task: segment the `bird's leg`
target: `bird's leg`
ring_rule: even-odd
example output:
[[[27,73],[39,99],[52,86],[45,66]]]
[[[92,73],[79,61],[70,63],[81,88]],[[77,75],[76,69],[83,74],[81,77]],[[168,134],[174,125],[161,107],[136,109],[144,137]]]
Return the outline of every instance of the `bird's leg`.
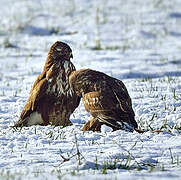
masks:
[[[56,104],[58,105],[54,105],[50,111],[48,115],[48,118],[49,124],[57,126],[62,126],[64,127],[72,125],[71,121],[69,120],[70,114],[67,109],[69,108],[65,107],[64,109],[60,107],[64,106],[61,104]]]
[[[59,126],[63,126],[64,127],[72,125],[72,122],[68,119],[70,118],[62,118],[61,114],[59,117],[58,114],[56,118],[55,115],[53,118],[52,116],[50,120],[49,118],[49,123],[52,125]]]
[[[90,125],[90,119],[89,121],[85,123],[81,130],[84,131],[89,131]]]
[[[70,126],[72,125],[72,123],[69,119],[68,117],[67,120],[66,118],[62,124],[63,127]]]
[[[81,130],[84,131],[96,131],[100,132],[101,131],[101,127],[102,123],[101,123],[96,119],[94,117],[90,117],[92,118],[87,122],[86,122]]]

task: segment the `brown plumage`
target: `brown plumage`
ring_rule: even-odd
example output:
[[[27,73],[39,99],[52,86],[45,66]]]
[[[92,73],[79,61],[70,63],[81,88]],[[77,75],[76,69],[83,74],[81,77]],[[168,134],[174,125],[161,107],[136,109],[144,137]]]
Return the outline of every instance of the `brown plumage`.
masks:
[[[136,122],[134,118],[135,114],[132,108],[132,104],[131,99],[125,86],[122,81],[109,76],[101,72],[96,71],[89,69],[83,69],[76,71],[72,72],[69,78],[70,85],[79,97],[82,97],[85,108],[91,115],[91,119],[86,123],[82,129],[84,131],[89,130],[96,131],[100,131],[102,124],[105,124],[113,128],[113,130],[123,129],[131,132],[138,127]]]
[[[32,88],[30,92],[30,95],[21,113],[19,121],[13,127],[25,126],[29,126],[38,124],[43,125],[53,124],[54,125],[60,125],[64,126],[71,125],[69,118],[77,106],[79,105],[80,99],[71,89],[69,83],[69,77],[70,73],[76,69],[70,60],[70,58],[73,58],[71,48],[66,44],[62,42],[56,41],[51,47],[49,51],[47,59],[44,66],[43,72],[39,75],[34,83]]]

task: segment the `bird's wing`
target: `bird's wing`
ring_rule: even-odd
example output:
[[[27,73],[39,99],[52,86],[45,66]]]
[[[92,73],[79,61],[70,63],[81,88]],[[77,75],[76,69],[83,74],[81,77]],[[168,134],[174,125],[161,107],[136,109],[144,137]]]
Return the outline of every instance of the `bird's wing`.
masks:
[[[16,123],[15,123],[14,127],[16,127],[20,126],[24,124],[25,119],[27,119],[34,110],[35,110],[40,99],[41,98],[44,96],[48,87],[48,80],[46,78],[46,73],[43,71],[37,78],[34,83],[31,89],[29,97],[21,113],[19,121]]]
[[[30,93],[32,92],[39,83],[41,81],[45,79],[46,78],[47,80],[51,78],[53,75],[53,74],[57,73],[57,69],[54,63],[53,65],[52,63],[47,61],[47,63],[45,63],[45,66],[42,73],[37,77],[30,91]]]
[[[117,79],[113,78],[113,83],[111,84],[111,88],[115,98],[117,101],[117,102],[119,105],[120,110],[126,113],[129,113],[134,116],[134,112],[132,108],[132,102],[127,90],[127,89],[123,82]]]
[[[90,92],[85,94],[83,98],[83,102],[86,110],[91,113],[91,114],[93,117],[101,122],[105,123],[113,127],[116,126],[121,126],[115,122],[117,122],[117,115],[115,114],[116,112],[117,106],[112,99],[112,98],[108,91],[108,93],[95,91],[96,92]]]
[[[30,93],[31,93],[40,81],[46,77],[46,72],[43,71],[36,79],[34,83],[33,84],[32,89],[31,87]]]
[[[35,89],[32,89],[29,97],[26,104],[25,105],[21,113],[19,121],[14,125],[14,127],[21,126],[19,125],[23,124],[24,120],[29,117],[31,113],[35,110],[37,105],[40,98],[45,95],[45,92],[48,86],[48,83],[46,79],[41,79],[43,80],[40,80],[38,84],[33,88]]]
[[[94,113],[99,112],[112,111],[110,110],[114,109],[115,104],[114,104],[112,100],[110,101],[109,95],[107,93],[103,93],[98,91],[94,91],[92,92],[86,93],[83,97],[83,101],[85,108],[88,112]]]
[[[28,110],[34,111],[36,109],[37,103],[38,102],[40,98],[44,96],[48,87],[48,82],[51,77],[52,79],[52,77],[56,72],[57,74],[57,70],[55,66],[56,65],[52,65],[51,67],[45,74],[44,70],[43,73],[38,76],[38,77],[34,83],[32,88],[30,92],[30,95],[24,108],[22,112],[24,118],[24,112],[23,114],[24,110],[25,110],[25,112]]]
[[[130,112],[124,110],[128,108],[123,107],[126,105],[123,105],[125,102],[119,100],[116,94],[109,94],[109,92],[105,93],[101,92],[88,92],[90,93],[86,93],[83,98],[83,102],[86,110],[91,113],[92,116],[96,119],[103,123],[107,124],[107,125],[112,127],[114,130],[121,129],[132,131],[135,129],[133,128],[137,128],[137,124],[135,120],[134,119],[134,114],[130,114]],[[115,100],[116,98],[116,102]]]
[[[100,119],[98,120],[112,126],[120,129],[127,124],[131,126],[127,129],[133,129],[133,127],[137,127],[137,123],[134,119],[134,112],[132,106],[131,99],[125,86],[121,81],[111,77],[105,74],[100,72],[88,69],[84,69],[75,72],[71,80],[72,87],[74,88],[78,95],[82,96],[85,107],[87,111],[91,113],[95,117]]]
[[[122,81],[115,79],[114,80],[116,84],[112,89],[116,99],[119,104],[119,109],[122,111],[120,111],[122,116],[125,123],[134,127],[134,129],[138,127],[138,125],[136,121],[135,120],[135,115],[134,111],[132,107],[132,102],[127,90],[125,86]],[[125,115],[125,119],[124,117]]]
[[[120,108],[121,111],[126,112],[132,111],[132,106],[131,99],[125,86],[122,81],[119,80],[111,77],[103,73],[89,69],[81,69],[81,70],[73,72],[70,77],[70,84],[72,88],[76,91],[79,96],[85,96],[83,95],[90,92],[94,92],[93,94],[91,93],[91,96],[103,96],[102,101],[104,101],[104,105],[105,105],[104,109],[110,108],[115,109]],[[116,105],[121,105],[117,107],[116,106]],[[108,100],[109,102],[106,101]]]

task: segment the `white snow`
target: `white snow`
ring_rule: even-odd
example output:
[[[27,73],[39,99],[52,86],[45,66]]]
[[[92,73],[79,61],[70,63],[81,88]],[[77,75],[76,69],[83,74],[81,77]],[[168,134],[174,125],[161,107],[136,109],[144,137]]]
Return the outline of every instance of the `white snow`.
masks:
[[[33,0],[29,1],[23,0],[1,0],[0,23],[0,139],[0,179],[63,179],[131,179],[146,179],[150,180],[163,179],[181,179],[181,159],[181,42],[181,0],[151,0],[147,1],[139,0],[118,0],[114,1],[98,0],[51,0]],[[82,103],[70,118],[74,125],[65,128],[49,126],[37,126],[27,127],[17,130],[10,127],[16,122],[27,99],[32,85],[35,79],[42,70],[50,46],[57,40],[67,42],[72,48],[74,57],[72,61],[77,69],[84,68],[90,68],[101,71],[122,80],[126,86],[132,99],[133,107],[139,127],[149,131],[143,134],[120,131],[112,132],[110,128],[103,126],[101,133],[93,132],[82,132],[81,128],[85,122],[89,120],[90,116],[85,110]],[[162,129],[162,133],[151,133],[157,129]]]
[[[109,133],[113,131],[114,130],[110,127],[106,125],[102,125],[101,128],[101,132],[107,134],[105,133]]]

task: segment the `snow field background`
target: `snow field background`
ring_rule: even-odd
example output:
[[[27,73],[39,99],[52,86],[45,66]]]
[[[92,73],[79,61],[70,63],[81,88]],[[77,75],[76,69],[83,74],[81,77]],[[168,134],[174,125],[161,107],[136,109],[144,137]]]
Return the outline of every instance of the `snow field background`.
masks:
[[[181,135],[181,42],[181,14],[180,10],[181,4],[180,0],[152,0],[144,2],[140,0],[118,1],[74,0],[69,1],[61,0],[47,1],[1,0],[0,23],[0,138],[0,179],[111,179],[181,179]],[[57,40],[66,41],[72,48],[74,57],[73,62],[77,69],[84,68],[90,68],[101,71],[122,80],[125,84],[132,99],[134,109],[139,127],[149,131],[143,134],[120,131],[111,132],[110,128],[103,126],[101,133],[85,132],[80,131],[83,124],[89,119],[89,115],[81,104],[70,118],[74,125],[66,128],[49,126],[45,127],[34,126],[17,130],[10,128],[17,120],[28,97],[30,89],[35,79],[41,72],[50,46]],[[162,133],[151,133],[156,129],[162,130]]]

